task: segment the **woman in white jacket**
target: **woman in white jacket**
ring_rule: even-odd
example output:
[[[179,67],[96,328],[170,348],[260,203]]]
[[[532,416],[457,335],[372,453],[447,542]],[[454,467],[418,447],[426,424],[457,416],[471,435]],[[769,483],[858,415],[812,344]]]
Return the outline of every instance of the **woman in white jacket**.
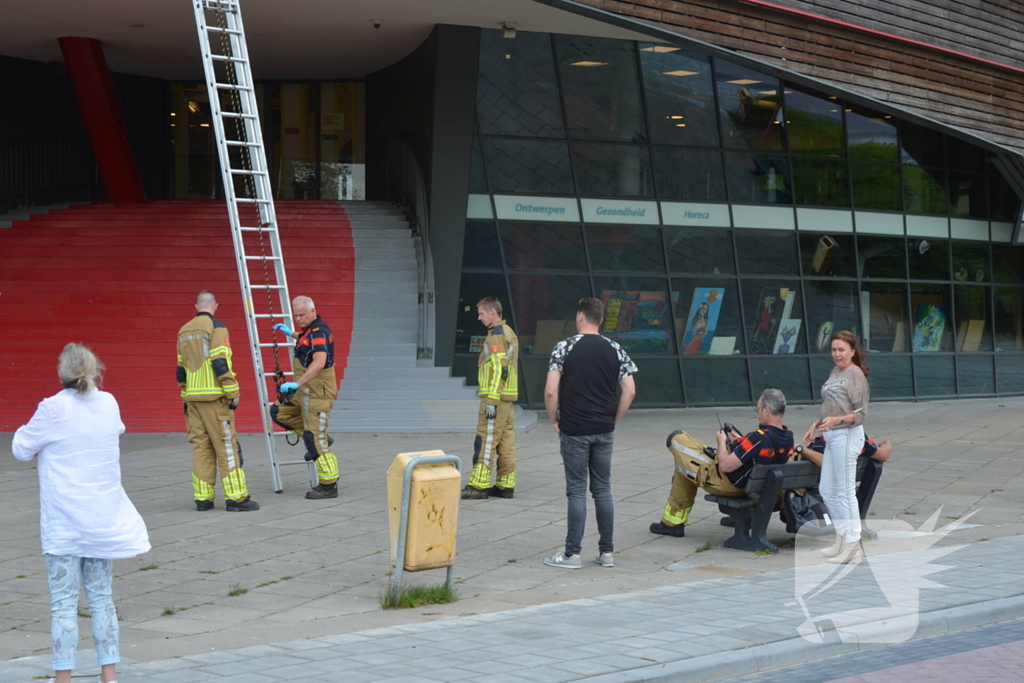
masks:
[[[102,367],[90,349],[74,343],[66,345],[59,359],[58,376],[65,390],[41,402],[30,422],[17,430],[12,444],[13,455],[20,460],[38,459],[42,551],[46,562],[51,598],[53,651],[55,676],[50,683],[70,683],[77,648],[79,587],[83,581],[92,621],[92,631],[103,683],[115,683],[115,664],[119,662],[118,623],[112,596],[112,560],[137,556],[151,549],[145,524],[120,484],[119,437],[125,430],[115,398],[96,387]]]

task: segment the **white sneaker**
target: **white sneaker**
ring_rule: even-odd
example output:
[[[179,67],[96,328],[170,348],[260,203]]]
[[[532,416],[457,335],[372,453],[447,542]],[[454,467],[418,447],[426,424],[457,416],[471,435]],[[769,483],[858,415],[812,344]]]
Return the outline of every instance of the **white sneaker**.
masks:
[[[614,560],[613,555],[610,551],[605,553],[601,553],[595,558],[595,562],[600,565],[604,567],[614,567]]]
[[[564,547],[558,551],[554,556],[543,559],[544,565],[572,569],[578,569],[582,567],[581,559],[579,555],[566,555]]]

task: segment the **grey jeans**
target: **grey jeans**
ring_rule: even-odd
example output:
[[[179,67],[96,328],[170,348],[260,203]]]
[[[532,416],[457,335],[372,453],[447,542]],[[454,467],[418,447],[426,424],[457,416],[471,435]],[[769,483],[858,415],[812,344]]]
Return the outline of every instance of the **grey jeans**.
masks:
[[[566,476],[566,493],[568,500],[568,529],[564,551],[568,555],[579,555],[586,522],[586,495],[588,476],[591,493],[594,499],[599,536],[599,553],[613,552],[614,507],[610,483],[614,433],[582,436],[570,436],[560,433],[560,448]]]

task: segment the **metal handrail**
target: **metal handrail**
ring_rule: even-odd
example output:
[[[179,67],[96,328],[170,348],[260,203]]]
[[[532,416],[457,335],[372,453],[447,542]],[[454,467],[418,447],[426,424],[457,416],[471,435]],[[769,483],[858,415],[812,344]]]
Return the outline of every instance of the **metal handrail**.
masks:
[[[415,151],[409,141],[401,134],[390,134],[386,142],[386,160],[385,175],[387,199],[403,207],[409,220],[417,252],[419,313],[417,347],[417,358],[422,359],[433,359],[435,323],[434,269],[429,237],[429,203],[423,173]]]

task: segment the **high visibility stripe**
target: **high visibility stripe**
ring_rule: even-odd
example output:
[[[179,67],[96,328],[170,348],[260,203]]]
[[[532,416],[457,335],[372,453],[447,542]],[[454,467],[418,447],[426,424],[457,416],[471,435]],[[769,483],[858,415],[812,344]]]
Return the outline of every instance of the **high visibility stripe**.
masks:
[[[670,504],[666,504],[663,514],[663,520],[669,523],[669,526],[675,526],[685,524],[688,519],[689,512],[692,510],[693,506],[674,512]]]
[[[339,478],[339,474],[337,458],[333,453],[328,452],[323,454],[315,461],[317,466],[318,479],[323,483],[327,484],[332,483]]]
[[[478,462],[473,468],[471,476],[469,481],[469,485],[478,489],[485,489],[490,487],[490,469],[481,462]]]
[[[318,435],[317,433],[321,453],[327,453],[330,447],[327,442],[326,436],[327,422],[327,414],[322,412],[318,414],[319,416],[319,424]]]
[[[225,498],[229,500],[241,500],[248,496],[246,477],[242,468],[236,468],[222,478],[222,485],[224,492]]]
[[[513,472],[498,478],[496,484],[497,488],[514,488],[516,483],[516,473],[514,470]]]
[[[200,479],[193,473],[192,476],[192,483],[195,500],[213,500],[215,496],[215,490],[214,486]]]
[[[486,419],[487,431],[481,455],[480,462],[490,471],[492,464],[492,459],[494,444],[494,424],[497,419]],[[488,485],[490,484],[488,478]]]
[[[224,438],[224,444],[227,455],[227,468],[229,472],[236,469],[235,457],[232,437],[231,432],[231,423],[228,421],[221,421]]]

